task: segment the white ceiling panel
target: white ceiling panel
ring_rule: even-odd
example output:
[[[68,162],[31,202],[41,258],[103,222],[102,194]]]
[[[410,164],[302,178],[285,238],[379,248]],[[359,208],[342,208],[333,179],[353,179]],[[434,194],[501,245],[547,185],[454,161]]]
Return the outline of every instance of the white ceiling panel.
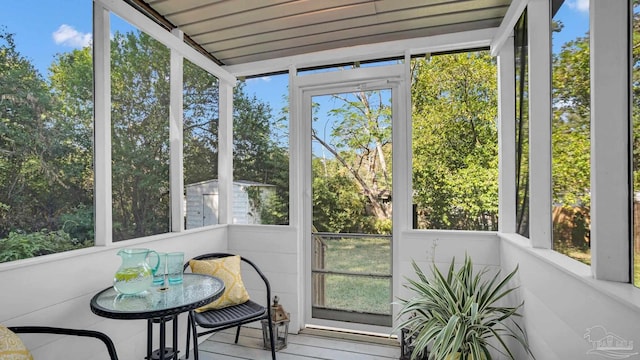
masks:
[[[189,39],[221,64],[235,65],[247,62],[266,60],[318,51],[396,40],[400,40],[478,29],[498,27],[512,0],[127,0],[164,24],[182,30]]]

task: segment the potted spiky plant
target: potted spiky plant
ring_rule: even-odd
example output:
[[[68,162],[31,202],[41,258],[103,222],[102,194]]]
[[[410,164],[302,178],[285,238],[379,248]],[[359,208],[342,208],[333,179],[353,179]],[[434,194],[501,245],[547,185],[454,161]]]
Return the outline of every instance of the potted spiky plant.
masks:
[[[414,297],[398,300],[401,308],[398,314],[399,323],[394,330],[405,329],[413,340],[411,359],[449,360],[460,359],[491,360],[490,348],[511,359],[516,359],[505,341],[509,338],[514,339],[523,346],[526,352],[533,357],[527,341],[526,335],[515,319],[522,315],[517,311],[523,306],[523,302],[515,306],[501,306],[497,303],[517,288],[509,287],[508,283],[518,271],[518,267],[501,280],[498,274],[493,275],[487,267],[474,274],[472,260],[467,254],[461,269],[455,270],[455,257],[452,261],[446,276],[442,274],[434,264],[432,268],[432,277],[428,277],[413,260],[412,264],[417,276],[416,280],[407,278],[407,282],[404,286],[413,292]]]

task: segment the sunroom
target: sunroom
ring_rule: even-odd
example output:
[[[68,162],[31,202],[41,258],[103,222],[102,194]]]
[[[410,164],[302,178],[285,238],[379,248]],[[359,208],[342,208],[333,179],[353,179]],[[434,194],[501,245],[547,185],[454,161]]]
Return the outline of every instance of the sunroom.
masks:
[[[536,359],[640,358],[640,265],[633,261],[640,239],[635,220],[639,144],[637,87],[638,7],[631,0],[437,0],[239,1],[189,0],[80,0],[51,7],[29,1],[7,4],[0,18],[0,290],[0,325],[40,325],[104,331],[114,342],[121,359],[140,359],[146,356],[147,323],[103,318],[92,313],[89,304],[94,294],[111,285],[120,263],[119,249],[146,248],[161,252],[184,252],[185,259],[211,252],[237,253],[254,261],[270,280],[272,292],[290,314],[289,332],[295,334],[307,328],[392,336],[400,297],[411,296],[403,285],[414,276],[412,261],[426,269],[433,263],[445,270],[454,257],[459,264],[467,254],[477,266],[508,272],[518,267],[510,302],[523,302],[521,323]],[[36,359],[66,359],[71,348],[84,359],[104,358],[96,344],[41,335],[25,339]],[[179,348],[185,349],[186,318],[179,319]],[[513,345],[517,360],[530,358],[520,346]],[[248,289],[259,287],[256,278],[244,279]],[[50,40],[70,48],[51,49]]]

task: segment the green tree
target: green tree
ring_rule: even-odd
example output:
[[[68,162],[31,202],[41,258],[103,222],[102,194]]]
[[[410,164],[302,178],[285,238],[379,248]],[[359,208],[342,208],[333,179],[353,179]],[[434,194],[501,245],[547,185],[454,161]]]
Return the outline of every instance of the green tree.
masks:
[[[632,149],[633,193],[633,208],[634,224],[638,224],[638,211],[640,211],[640,203],[637,202],[635,194],[640,190],[640,0],[633,0],[632,41],[632,71],[631,75],[632,79],[631,85],[632,97],[632,126],[633,140]],[[634,270],[633,279],[635,285],[640,287],[640,235],[638,226],[634,226],[633,236],[634,240]]]
[[[218,172],[218,142],[219,108],[218,100],[219,92],[219,83],[216,77],[185,59],[184,63],[183,106],[184,110],[183,114],[184,164],[184,183],[189,184],[217,178]]]
[[[246,180],[275,186],[275,194],[265,199],[259,191],[250,191],[249,196],[252,206],[258,210],[263,224],[289,224],[289,157],[287,145],[282,143],[275,131],[285,125],[286,117],[273,117],[271,107],[254,96],[247,95],[245,89],[246,84],[243,80],[236,87],[234,92],[233,111],[233,179],[238,180]]]
[[[91,140],[91,108],[92,96],[88,95],[88,116],[75,112],[77,107],[69,101],[78,97],[71,95],[76,84],[66,83],[68,91],[63,90],[55,77],[60,68],[72,63],[65,60],[77,55],[82,56],[88,54],[88,68],[91,69],[90,49],[83,49],[73,53],[58,55],[50,70],[53,75],[48,83],[28,60],[17,52],[12,35],[2,30],[0,34],[0,262],[64,251],[89,246],[93,236],[93,214],[86,207],[92,205]]]
[[[259,209],[261,221],[267,224],[288,224],[289,190],[289,171],[288,148],[279,142],[275,132],[286,120],[286,118],[272,116],[272,110],[268,104],[262,102],[254,96],[248,96],[245,91],[245,83],[241,82],[235,87],[234,100],[234,139],[233,143],[234,151],[234,180],[246,180],[275,186],[276,192],[270,197],[265,200],[259,192],[250,192],[249,194],[253,207]]]
[[[64,149],[65,156],[56,157],[55,168],[66,181],[64,195],[65,204],[64,213],[61,217],[62,226],[80,227],[91,231],[84,232],[83,240],[93,239],[93,211],[87,211],[93,208],[93,115],[93,91],[92,52],[90,46],[80,49],[76,49],[66,53],[57,54],[49,69],[49,84],[55,102],[52,111],[52,122],[51,127],[58,135],[58,145]],[[80,236],[81,231],[76,231],[76,235]]]
[[[49,79],[44,79],[27,59],[16,50],[13,35],[2,30],[0,34],[0,238],[2,251],[28,257],[87,245],[93,238],[93,79],[92,50],[88,47],[58,54],[49,68]],[[137,32],[115,33],[111,43],[112,89],[112,165],[114,236],[115,241],[169,231],[169,49],[146,34]],[[276,223],[288,223],[288,155],[269,134],[272,123],[267,115],[269,107],[245,95],[243,85],[236,89],[236,115],[239,120],[234,147],[244,160],[238,172],[287,189],[278,191],[263,210]],[[217,174],[218,136],[218,79],[185,60],[184,104],[185,183],[210,179],[212,174]],[[44,242],[55,232],[59,246],[43,248]],[[21,250],[17,248],[33,241]]]
[[[412,99],[413,105],[413,199],[417,207],[419,228],[482,230],[497,230],[498,191],[497,140],[497,91],[495,62],[487,52],[466,53],[434,56],[429,58],[414,60],[413,65]]]
[[[341,221],[328,216],[340,216],[333,211],[315,211],[316,206],[333,207],[345,214],[360,214],[365,217],[348,226],[338,225],[326,230],[335,232],[346,231],[389,233],[392,210],[390,199],[392,190],[391,153],[392,146],[391,131],[391,106],[388,97],[389,91],[360,91],[358,92],[332,95],[332,99],[337,105],[325,114],[318,114],[318,104],[314,104],[314,125],[311,138],[330,153],[329,159],[318,160],[324,164],[323,171],[315,174],[319,179],[314,178],[314,194],[323,192],[322,185],[327,186],[333,191],[332,185],[342,183],[346,189],[357,189],[357,194],[365,201],[353,201],[330,197],[323,199],[318,199],[319,203],[314,205],[314,223],[319,230],[322,226],[317,224],[336,224]],[[327,116],[335,119],[331,126],[329,138],[324,138],[318,134],[317,126],[324,127]],[[328,206],[327,200],[334,198],[334,205]],[[337,192],[344,195],[344,190]]]
[[[590,220],[590,69],[589,36],[584,36],[563,44],[559,53],[554,54],[552,65],[552,95],[553,101],[552,146],[552,199],[554,206],[554,246],[557,250],[566,251],[566,247],[588,249],[588,232]]]
[[[47,83],[29,61],[17,52],[12,34],[1,30],[0,38],[0,237],[6,236],[12,230],[32,232],[45,228],[56,228],[58,216],[69,208],[69,203],[62,194],[76,189],[75,179],[67,176],[61,165],[67,165],[74,156],[75,149],[69,143],[69,138],[64,128],[60,128],[60,119],[54,117],[54,107],[56,103]]]
[[[367,197],[363,195],[361,190],[350,174],[339,161],[322,159],[317,157],[312,160],[313,180],[313,224],[318,232],[349,233],[361,233],[373,230],[372,218],[366,214]]]
[[[638,11],[640,1],[634,0],[633,3],[634,9],[632,25],[633,26],[632,39],[632,85],[633,131],[633,184],[634,191],[639,191],[640,187],[640,11]]]
[[[111,42],[111,74],[112,166],[113,228],[114,240],[120,240],[166,232],[169,230],[169,103],[169,49],[145,33],[137,31],[124,34],[116,31]]]

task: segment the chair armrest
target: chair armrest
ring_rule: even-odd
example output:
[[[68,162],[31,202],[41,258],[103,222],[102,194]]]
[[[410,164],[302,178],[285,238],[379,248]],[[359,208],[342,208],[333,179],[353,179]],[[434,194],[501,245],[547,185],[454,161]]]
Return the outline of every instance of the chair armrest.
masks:
[[[40,326],[12,326],[7,328],[15,333],[30,333],[49,334],[68,335],[84,337],[92,337],[101,340],[107,348],[111,360],[118,360],[118,359],[115,347],[111,339],[105,334],[98,331],[74,329]]]

